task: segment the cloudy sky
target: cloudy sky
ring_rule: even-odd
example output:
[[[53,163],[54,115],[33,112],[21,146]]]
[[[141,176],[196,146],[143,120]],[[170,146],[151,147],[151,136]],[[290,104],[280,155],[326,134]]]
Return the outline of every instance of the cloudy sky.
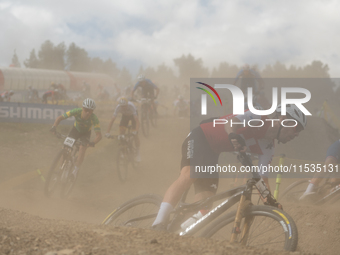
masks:
[[[293,64],[299,66],[308,64],[315,60],[320,60],[329,65],[331,77],[340,77],[340,0],[290,0],[280,1],[258,0],[214,0],[210,1],[200,0],[165,0],[161,1],[147,0],[99,0],[93,1],[67,0],[0,0],[0,66],[9,66],[15,48],[21,63],[29,56],[29,52],[34,48],[38,51],[41,44],[46,40],[51,40],[55,45],[65,41],[67,46],[72,42],[87,50],[91,57],[112,58],[120,67],[125,66],[135,73],[140,65],[155,67],[163,63],[173,67],[173,59],[190,53],[196,58],[202,58],[204,65],[210,68],[217,67],[219,63],[225,61],[232,64],[240,65],[244,63],[257,64],[261,67],[279,61],[288,65]]]

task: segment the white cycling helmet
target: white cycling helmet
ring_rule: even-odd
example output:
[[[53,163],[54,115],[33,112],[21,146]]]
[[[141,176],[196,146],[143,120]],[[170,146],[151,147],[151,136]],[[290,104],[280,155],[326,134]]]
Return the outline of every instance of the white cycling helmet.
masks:
[[[85,108],[92,110],[95,110],[96,106],[96,105],[94,100],[90,98],[86,98],[83,102],[82,106]]]
[[[138,76],[138,81],[141,81],[145,80],[145,76],[142,74]]]
[[[286,113],[288,114],[294,119],[305,129],[307,122],[305,114],[294,104],[287,104],[286,107]],[[281,104],[277,106],[276,112],[282,113],[281,112]]]

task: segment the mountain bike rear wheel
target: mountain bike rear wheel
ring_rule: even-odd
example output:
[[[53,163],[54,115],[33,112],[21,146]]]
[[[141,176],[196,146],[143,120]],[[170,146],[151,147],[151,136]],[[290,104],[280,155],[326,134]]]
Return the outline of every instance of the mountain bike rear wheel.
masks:
[[[295,202],[295,203],[299,202],[299,198],[303,195],[307,188],[310,182],[309,179],[304,179],[297,181],[288,186],[282,193],[280,196],[280,199],[284,199],[290,202]]]
[[[54,160],[49,170],[46,180],[44,188],[44,193],[48,198],[53,193],[58,185],[59,181],[60,181],[61,169],[65,161],[63,158],[63,150],[60,150]]]
[[[149,228],[152,224],[155,219],[161,204],[162,198],[156,195],[150,194],[146,194],[133,199],[123,204],[106,217],[106,219],[101,223],[104,225],[123,226],[143,228]]]
[[[250,222],[250,227],[243,240],[241,238],[242,234],[238,234],[238,243],[246,243],[244,245],[259,248],[265,248],[273,250],[280,250],[295,251],[298,243],[298,233],[296,225],[290,216],[280,209],[270,206],[264,206],[260,205],[258,206],[249,206],[244,212],[241,227],[241,233],[245,221]],[[219,218],[213,222],[202,232],[201,236],[217,239],[229,241],[233,230],[236,211],[228,214],[221,218]]]

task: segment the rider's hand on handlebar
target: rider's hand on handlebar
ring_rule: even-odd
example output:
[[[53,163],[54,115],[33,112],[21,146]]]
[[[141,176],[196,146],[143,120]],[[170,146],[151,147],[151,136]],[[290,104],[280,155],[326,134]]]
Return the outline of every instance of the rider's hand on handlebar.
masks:
[[[52,126],[52,128],[50,130],[51,133],[56,134],[57,130],[56,132],[56,126]]]
[[[265,199],[265,200],[264,204],[267,205],[273,206],[278,208],[282,210],[283,210],[283,206],[279,203],[278,203],[276,199],[270,195]]]
[[[106,138],[110,138],[111,134],[110,133],[106,133],[105,136]]]

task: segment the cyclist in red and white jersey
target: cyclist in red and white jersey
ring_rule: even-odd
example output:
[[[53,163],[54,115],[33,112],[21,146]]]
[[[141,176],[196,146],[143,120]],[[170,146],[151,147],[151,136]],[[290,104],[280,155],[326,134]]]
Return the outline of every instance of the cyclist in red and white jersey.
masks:
[[[274,154],[274,142],[275,138],[279,143],[286,143],[295,138],[306,126],[306,116],[294,105],[287,105],[286,112],[286,116],[280,115],[281,111],[280,105],[272,116],[262,116],[256,115],[248,111],[241,115],[229,115],[219,118],[237,123],[246,123],[241,125],[234,124],[233,126],[219,124],[214,126],[213,119],[204,121],[188,135],[182,146],[181,172],[179,177],[167,190],[155,221],[152,226],[157,229],[164,229],[166,225],[170,213],[178,202],[183,193],[193,184],[195,189],[195,200],[197,201],[216,194],[218,186],[218,172],[210,173],[209,171],[205,172],[195,173],[195,166],[217,166],[220,152],[231,152],[236,150],[243,152],[247,150],[252,153],[259,155],[259,161],[258,166],[261,171],[261,166],[268,166]],[[269,189],[268,179],[265,175],[261,176]],[[247,124],[251,120],[251,126],[260,126],[258,127],[252,127]],[[278,119],[281,121],[269,121],[272,119]],[[284,119],[285,126],[280,125]],[[263,126],[259,125],[262,119]]]

